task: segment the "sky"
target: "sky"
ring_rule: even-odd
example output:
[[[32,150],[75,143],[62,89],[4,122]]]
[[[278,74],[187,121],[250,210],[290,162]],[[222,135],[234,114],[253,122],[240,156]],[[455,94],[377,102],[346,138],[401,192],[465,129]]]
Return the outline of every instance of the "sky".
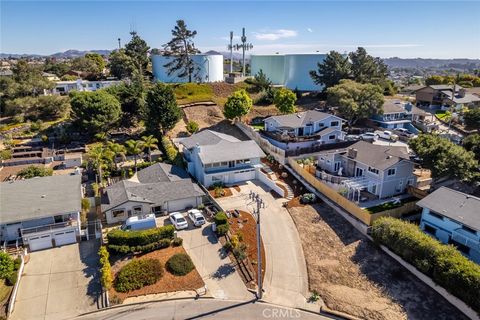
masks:
[[[101,49],[115,49],[118,45],[117,38],[122,38],[122,44],[129,40],[129,32],[134,29],[153,48],[159,48],[169,40],[176,20],[184,19],[188,27],[197,31],[195,43],[200,50],[227,51],[228,36],[230,31],[234,32],[236,43],[244,26],[247,38],[254,46],[250,53],[254,54],[327,52],[333,50],[348,52],[359,46],[365,47],[369,53],[379,57],[424,58],[480,58],[480,1],[381,1],[310,1],[306,2],[294,1],[212,1],[77,1],[73,0],[57,1],[18,1],[0,0],[0,52],[7,53],[51,54],[70,49],[84,50]]]

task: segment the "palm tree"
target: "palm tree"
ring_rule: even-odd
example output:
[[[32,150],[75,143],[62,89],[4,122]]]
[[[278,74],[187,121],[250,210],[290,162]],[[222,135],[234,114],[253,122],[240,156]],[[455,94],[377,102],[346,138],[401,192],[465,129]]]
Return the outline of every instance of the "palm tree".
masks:
[[[154,149],[158,149],[158,144],[157,146],[158,141],[159,140],[152,135],[148,135],[150,136],[142,136],[142,140],[144,145],[144,148],[147,148],[148,156],[148,161],[151,162],[151,150]]]
[[[102,183],[103,175],[102,168],[106,163],[112,161],[113,156],[113,152],[111,151],[102,144],[97,144],[91,148],[88,152],[88,155],[91,162],[97,170],[97,172],[99,176],[99,181],[101,185]]]
[[[145,147],[143,141],[139,140],[127,140],[125,144],[127,152],[132,155],[134,155],[134,159],[135,173],[137,172],[137,156],[142,153]]]
[[[115,143],[111,141],[108,141],[107,146],[109,150],[114,154],[113,159],[115,166],[116,170],[118,170],[117,156],[121,157],[124,162],[126,158],[126,150],[125,146],[121,145],[122,144]]]

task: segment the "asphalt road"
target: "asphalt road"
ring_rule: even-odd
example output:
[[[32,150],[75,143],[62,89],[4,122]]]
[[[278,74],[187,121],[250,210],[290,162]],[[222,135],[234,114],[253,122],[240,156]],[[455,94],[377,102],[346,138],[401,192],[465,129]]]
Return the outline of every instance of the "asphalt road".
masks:
[[[253,301],[241,302],[225,300],[209,299],[201,299],[199,300],[179,300],[147,303],[139,305],[123,306],[93,313],[81,316],[75,319],[90,320],[88,319],[102,320],[113,319],[117,320],[144,319],[166,320],[179,319],[221,319],[225,320],[232,319],[238,320],[239,319],[302,319],[308,320],[312,319],[331,319],[320,315],[305,312],[295,309],[291,309]]]

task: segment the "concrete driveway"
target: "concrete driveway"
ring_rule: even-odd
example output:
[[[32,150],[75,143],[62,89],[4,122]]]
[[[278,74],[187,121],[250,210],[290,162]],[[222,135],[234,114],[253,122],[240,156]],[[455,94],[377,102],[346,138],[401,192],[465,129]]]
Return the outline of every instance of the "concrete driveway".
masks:
[[[101,291],[97,275],[98,269],[98,243],[93,240],[30,253],[29,261],[26,265],[21,279],[13,313],[11,319],[25,320],[29,319],[64,319],[73,317],[86,312],[97,310],[97,297]]]
[[[306,297],[308,293],[308,279],[307,270],[300,239],[294,223],[288,212],[281,204],[287,199],[273,197],[268,188],[257,179],[240,185],[240,192],[233,190],[233,196],[218,199],[219,204],[226,210],[239,209],[252,212],[253,204],[247,196],[251,190],[259,194],[266,204],[261,213],[261,232],[266,254],[266,266],[264,280],[264,300],[279,305],[292,307],[311,308],[311,304],[306,304]]]
[[[192,259],[195,265],[197,270],[207,286],[209,294],[218,299],[243,300],[249,300],[253,298],[253,294],[248,291],[245,285],[218,241],[216,236],[211,229],[211,224],[207,223],[200,228],[194,227],[189,219],[186,218],[189,223],[189,229],[178,231],[178,236],[183,239],[183,246]],[[163,222],[164,225],[171,224],[167,217]]]

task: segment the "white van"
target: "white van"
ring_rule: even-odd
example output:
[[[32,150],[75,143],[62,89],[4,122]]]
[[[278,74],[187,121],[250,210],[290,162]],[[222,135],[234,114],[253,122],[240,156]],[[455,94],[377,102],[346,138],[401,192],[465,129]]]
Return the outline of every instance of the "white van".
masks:
[[[156,228],[157,227],[156,223],[155,216],[154,214],[144,214],[146,215],[133,216],[128,218],[121,227],[121,230],[125,231],[134,230],[143,230],[147,229]]]

